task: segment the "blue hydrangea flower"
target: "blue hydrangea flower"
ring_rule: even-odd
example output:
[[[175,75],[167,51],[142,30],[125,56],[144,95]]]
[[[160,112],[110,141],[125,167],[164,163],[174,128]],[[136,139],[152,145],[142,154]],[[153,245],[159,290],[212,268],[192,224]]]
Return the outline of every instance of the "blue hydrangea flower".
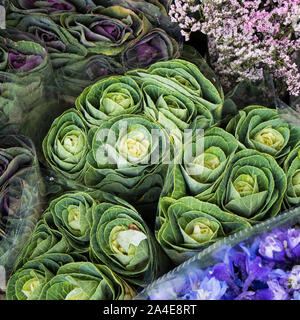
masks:
[[[245,291],[243,292],[238,296],[233,300],[272,300],[273,296],[272,292],[268,289],[261,289],[263,290],[251,291]]]
[[[212,266],[205,269],[198,268],[197,263],[193,265],[186,267],[181,278],[173,278],[172,284],[167,291],[167,284],[164,289],[160,291],[160,298],[166,299],[167,295],[181,299],[192,300],[300,300],[300,228],[277,228],[268,233],[256,237],[240,243],[233,247],[227,246],[214,253],[212,258],[219,262]]]
[[[299,291],[300,289],[300,265],[295,265],[290,272],[287,278],[287,282],[286,284],[288,289],[289,289],[292,291]]]
[[[273,279],[273,280],[267,282],[268,286],[273,295],[272,300],[289,300],[289,294],[288,294],[283,286],[281,286],[278,280]]]
[[[194,290],[189,292],[181,298],[187,300],[220,300],[224,295],[228,287],[226,283],[218,280],[214,277],[208,278],[210,277],[205,277],[199,286],[197,290]]]
[[[294,257],[296,258],[300,258],[300,229],[293,228],[289,228],[287,231],[287,241],[288,247],[291,251]]]
[[[285,256],[285,249],[283,241],[279,238],[277,233],[273,233],[267,235],[260,244],[259,249],[259,253],[263,258],[275,261],[285,261],[286,257]]]
[[[294,291],[293,296],[293,300],[300,300],[300,291]]]

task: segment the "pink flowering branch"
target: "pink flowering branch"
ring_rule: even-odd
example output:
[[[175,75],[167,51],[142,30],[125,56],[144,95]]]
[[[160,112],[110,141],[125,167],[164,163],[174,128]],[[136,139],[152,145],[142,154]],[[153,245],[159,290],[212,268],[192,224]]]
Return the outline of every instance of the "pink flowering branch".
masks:
[[[178,23],[186,40],[188,40],[192,32],[200,31],[208,36],[209,42],[208,47],[212,64],[219,76],[223,86],[228,87],[245,79],[254,80],[262,80],[264,68],[273,74],[275,78],[284,82],[290,94],[296,96],[300,94],[300,75],[299,68],[293,60],[293,56],[300,48],[299,26],[300,8],[300,0],[205,0],[174,0],[169,13],[171,20]]]

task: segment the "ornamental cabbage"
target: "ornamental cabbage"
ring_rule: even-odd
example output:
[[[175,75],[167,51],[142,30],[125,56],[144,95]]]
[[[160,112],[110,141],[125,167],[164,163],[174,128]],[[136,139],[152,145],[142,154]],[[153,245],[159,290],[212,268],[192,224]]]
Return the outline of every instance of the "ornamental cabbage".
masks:
[[[211,81],[206,78],[200,71],[197,66],[190,62],[179,59],[174,59],[170,61],[159,62],[152,64],[147,70],[139,69],[127,72],[127,74],[135,78],[137,82],[142,84],[146,81],[148,83],[152,82],[153,85],[161,87],[173,92],[180,93],[184,95],[199,105],[200,113],[201,115],[201,107],[207,108],[212,114],[216,121],[220,120],[222,111],[223,101],[223,97]]]
[[[300,142],[298,142],[298,143],[294,148],[289,154],[286,159],[283,166],[285,173],[287,177],[287,189],[286,193],[285,198],[286,201],[289,206],[299,205],[300,203]]]
[[[48,282],[44,285],[39,299],[42,300],[131,300],[135,295],[135,291],[123,280],[116,275],[107,267],[103,265],[96,265],[89,262],[75,262],[73,263],[69,263],[60,267],[56,275]]]
[[[96,188],[103,191],[109,192],[134,203],[152,203],[158,199],[161,191],[166,171],[166,165],[162,164],[163,160],[168,154],[168,137],[166,133],[159,125],[152,122],[143,115],[125,115],[114,117],[89,131],[89,143],[91,150],[87,156],[88,169],[85,171],[84,180],[86,186]]]
[[[168,266],[168,261],[164,259],[159,248],[146,224],[138,213],[133,207],[122,205],[115,205],[107,203],[101,203],[96,208],[93,214],[92,226],[90,234],[91,238],[90,255],[92,261],[96,263],[103,263],[123,278],[129,282],[140,286],[144,286],[152,282],[157,276],[161,274],[161,270],[166,270]],[[164,265],[160,265],[163,261]]]
[[[173,176],[171,189],[168,191],[172,198],[176,199],[188,195],[196,196],[197,199],[205,201],[210,201],[214,196],[217,188],[224,175],[224,173],[231,160],[238,148],[238,141],[230,134],[221,128],[215,127],[205,131],[204,136],[194,137],[191,143],[188,142],[183,145],[183,152],[178,155],[183,163],[177,163],[176,157],[174,167],[170,167],[171,175]]]
[[[159,217],[161,222],[156,235],[158,241],[174,263],[179,264],[186,260],[213,243],[231,234],[251,226],[245,219],[234,214],[223,211],[216,205],[206,202],[201,201],[193,197],[184,197],[177,200],[167,197],[161,197],[159,204]]]
[[[44,156],[48,164],[54,169],[62,174],[66,177],[79,182],[82,181],[86,168],[86,157],[89,151],[87,133],[87,128],[79,112],[75,109],[69,109],[53,121],[51,127],[43,141],[42,145]]]
[[[133,114],[138,113],[141,111],[143,99],[142,93],[136,82],[128,76],[110,76],[112,77],[105,78],[86,88],[83,91],[76,101],[76,106],[85,119],[87,126],[91,127],[94,126],[98,126],[105,121],[112,117],[121,115],[122,114]]]
[[[254,105],[255,106],[249,106],[240,111],[236,116],[231,119],[226,128],[226,130],[234,135],[239,140],[241,149],[247,148],[252,149],[269,154],[280,162],[285,158],[300,139],[300,127],[290,125],[287,123],[281,120],[276,110]]]
[[[287,185],[287,179],[285,173],[272,156],[250,149],[245,149],[235,154],[227,167],[223,178],[216,192],[215,200],[217,205],[223,210],[247,218],[252,224],[260,221],[265,220],[278,214],[281,208]]]

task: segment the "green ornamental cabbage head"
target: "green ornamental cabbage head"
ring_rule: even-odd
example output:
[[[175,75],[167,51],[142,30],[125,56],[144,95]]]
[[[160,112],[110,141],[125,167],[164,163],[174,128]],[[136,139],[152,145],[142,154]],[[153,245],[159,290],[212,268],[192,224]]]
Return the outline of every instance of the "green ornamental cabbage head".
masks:
[[[208,201],[213,198],[217,188],[224,175],[226,169],[238,147],[238,141],[230,134],[221,128],[215,127],[205,131],[204,136],[194,137],[190,144],[189,141],[183,145],[183,152],[178,154],[182,163],[178,164],[176,160],[172,171],[173,175],[173,186],[169,192],[174,199],[178,199],[189,194],[197,197],[199,200]]]
[[[98,128],[94,128],[89,131],[89,142],[91,149],[87,157],[88,167],[84,177],[84,181],[87,186],[112,193],[129,201],[144,203],[151,203],[157,200],[160,194],[166,169],[161,163],[168,153],[168,137],[166,133],[159,125],[152,122],[146,117],[142,115],[124,115],[115,117],[101,124]]]
[[[141,217],[134,208],[121,205],[114,205],[107,203],[100,203],[97,207],[93,215],[93,220],[91,232],[91,237],[90,256],[93,262],[98,263],[103,263],[111,269],[129,282],[137,285],[144,286],[148,284],[158,276],[161,269],[160,262],[160,252],[150,231]]]
[[[152,64],[147,70],[139,69],[127,72],[127,74],[133,76],[137,82],[142,83],[146,81],[151,82],[155,85],[169,90],[173,92],[180,93],[184,95],[199,105],[197,108],[199,109],[199,114],[201,114],[201,106],[206,107],[212,114],[215,120],[216,121],[220,120],[222,111],[223,102],[223,98],[216,88],[200,71],[197,66],[190,62],[179,59],[174,59],[174,60],[159,62]]]
[[[76,106],[85,119],[86,123],[89,127],[98,126],[105,121],[112,117],[124,114],[133,114],[138,113],[141,111],[143,99],[141,91],[136,82],[130,76],[110,76],[112,77],[105,78],[86,88],[83,91],[76,101]]]
[[[300,203],[300,141],[289,154],[286,159],[283,166],[285,173],[287,177],[287,189],[285,197],[285,199],[289,206],[299,205]]]
[[[60,254],[58,255],[45,255],[36,259],[31,260],[25,263],[23,266],[10,276],[7,284],[6,297],[7,300],[38,300],[40,296],[43,287],[56,273],[61,265],[69,263],[74,262],[73,258],[66,254]]]
[[[17,258],[15,263],[14,270],[21,268],[25,263],[31,260],[39,258],[45,255],[49,255],[53,254],[56,256],[62,254],[69,253],[71,250],[71,248],[64,236],[55,227],[52,215],[46,212],[37,224],[32,234],[24,246]]]
[[[269,154],[280,161],[289,154],[291,150],[300,139],[300,127],[290,125],[284,122],[280,119],[276,110],[254,105],[255,106],[249,106],[240,111],[227,125],[226,130],[234,135],[239,140],[241,149],[249,148]]]
[[[72,263],[69,263],[60,267],[56,275],[44,285],[40,296],[40,300],[130,300],[135,296],[135,292],[125,281],[120,278],[107,267],[103,265],[96,265],[89,262],[76,262]]]
[[[53,221],[56,227],[64,236],[72,248],[78,252],[87,252],[90,244],[90,240],[91,218],[96,205],[95,201],[89,194],[82,192],[74,192],[72,193],[67,193],[51,201],[45,214],[49,213],[53,216]]]
[[[168,132],[170,136],[181,138],[185,129],[193,128],[193,126],[199,129],[206,129],[214,124],[214,119],[212,114],[206,107],[195,102],[183,94],[159,86],[150,81],[149,82],[145,81],[142,85],[142,90],[145,97],[144,112],[155,121],[161,124]]]
[[[278,214],[280,210],[287,187],[287,179],[285,173],[279,166],[273,157],[266,153],[262,153],[251,149],[247,149],[237,152],[230,162],[227,168],[224,176],[216,192],[216,204],[225,211],[234,213],[237,215],[247,218],[252,223],[258,222],[269,218]]]
[[[167,197],[161,197],[159,204],[159,208],[161,223],[160,227],[156,234],[157,240],[174,263],[179,264],[191,257],[216,241],[225,237],[233,233],[244,229],[251,226],[246,220],[234,214],[223,211],[216,205],[206,202],[201,201],[193,197],[184,197],[177,200]]]
[[[82,179],[86,169],[86,158],[89,148],[87,138],[87,128],[79,112],[75,109],[71,108],[54,120],[42,144],[44,156],[48,164],[55,170],[61,173],[66,177],[74,180],[80,182]]]

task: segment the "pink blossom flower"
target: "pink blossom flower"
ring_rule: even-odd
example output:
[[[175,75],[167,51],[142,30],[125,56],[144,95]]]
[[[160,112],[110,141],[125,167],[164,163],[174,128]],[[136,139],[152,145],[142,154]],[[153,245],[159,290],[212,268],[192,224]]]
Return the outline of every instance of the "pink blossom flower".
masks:
[[[230,87],[236,83],[245,79],[256,80],[261,80],[264,69],[273,74],[274,78],[284,82],[290,94],[296,96],[300,94],[300,76],[299,67],[293,61],[292,57],[300,48],[299,20],[300,12],[300,0],[202,0],[174,0],[170,7],[170,16],[173,22],[179,22],[184,38],[188,41],[191,33],[200,31],[208,36],[209,42],[208,46],[212,64],[219,76],[223,86]]]

